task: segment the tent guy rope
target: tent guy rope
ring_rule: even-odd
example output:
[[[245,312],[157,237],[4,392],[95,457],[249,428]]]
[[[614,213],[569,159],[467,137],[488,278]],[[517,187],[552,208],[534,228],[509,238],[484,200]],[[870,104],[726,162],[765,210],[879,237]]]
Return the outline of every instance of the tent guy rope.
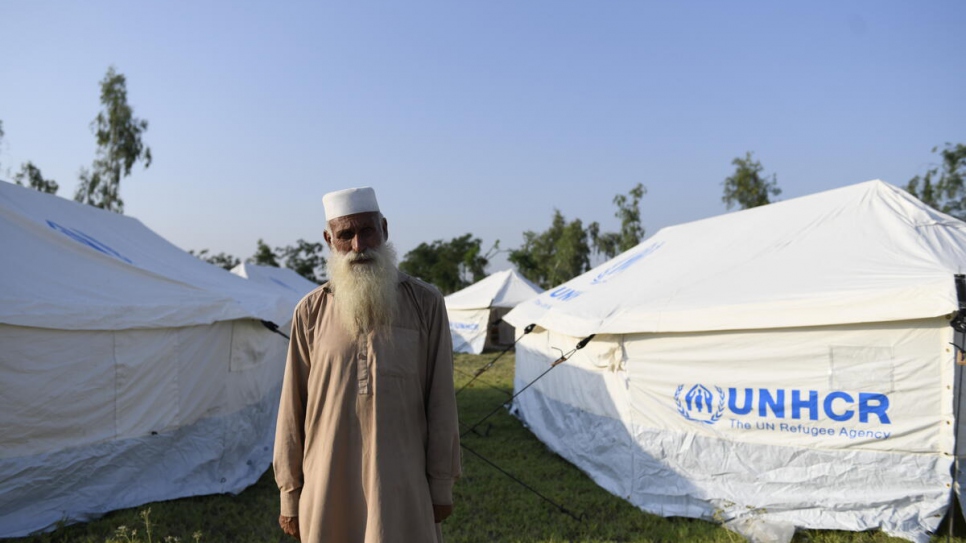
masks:
[[[525,327],[523,334],[501,352],[491,361],[476,371],[471,379],[456,391],[454,395],[458,395],[478,378],[483,373],[491,368],[502,356],[516,345],[523,337],[531,332],[537,324],[533,323]]]
[[[576,351],[583,348],[596,334],[592,334],[578,342],[574,349],[563,355],[553,362],[548,369],[521,389],[508,400],[500,405],[468,429],[461,433],[461,438],[470,433],[475,433],[476,428],[494,414],[509,404],[524,391],[535,383],[555,367],[569,359]],[[584,518],[582,514],[578,516],[561,505],[542,494],[479,453],[469,447],[461,441],[461,447],[479,458],[511,479],[532,493],[556,507],[561,512],[580,522]],[[523,335],[532,331],[535,324],[530,324]],[[492,362],[484,367],[485,369],[491,366]],[[476,373],[482,373],[483,369]]]

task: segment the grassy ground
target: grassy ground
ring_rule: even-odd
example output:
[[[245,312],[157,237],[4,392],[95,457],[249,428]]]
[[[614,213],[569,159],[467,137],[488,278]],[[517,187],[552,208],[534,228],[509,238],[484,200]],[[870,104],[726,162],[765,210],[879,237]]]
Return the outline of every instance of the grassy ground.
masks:
[[[707,542],[740,543],[744,539],[710,522],[679,518],[664,518],[644,513],[598,487],[578,469],[546,449],[520,422],[501,409],[463,439],[463,477],[455,488],[456,512],[443,526],[447,543],[510,542],[528,543],[599,542]],[[291,541],[277,527],[278,497],[270,469],[257,483],[237,496],[217,495],[181,499],[113,512],[93,522],[63,527],[53,532],[20,539],[0,539],[0,543],[123,543],[162,542],[259,543]],[[513,353],[506,355],[458,396],[461,421],[468,427],[498,407],[512,393]],[[795,543],[879,543],[904,541],[874,531],[862,533],[808,530],[796,533]],[[459,354],[456,359],[456,388],[468,382],[475,371],[494,359],[495,353],[476,356]],[[555,503],[551,503],[529,491],[470,451],[475,451]],[[937,543],[948,539],[944,535],[931,538]],[[953,537],[952,542],[966,543],[963,537]]]

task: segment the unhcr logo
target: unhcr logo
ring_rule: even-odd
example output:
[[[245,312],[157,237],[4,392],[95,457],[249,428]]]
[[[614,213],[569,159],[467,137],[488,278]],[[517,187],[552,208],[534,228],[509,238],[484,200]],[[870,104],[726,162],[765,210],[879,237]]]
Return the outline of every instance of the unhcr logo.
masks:
[[[591,284],[601,284],[620,274],[642,259],[659,249],[664,243],[663,241],[651,245],[644,249],[640,252],[625,259],[609,267],[600,273],[591,280]]]
[[[721,387],[715,386],[716,394],[702,384],[695,384],[684,393],[684,385],[679,385],[676,390],[674,396],[678,411],[686,419],[712,425],[723,416],[726,403],[725,393]]]
[[[719,420],[727,409],[731,416],[754,417],[761,419],[788,419],[793,420],[847,422],[851,423],[888,425],[892,422],[889,415],[890,401],[888,394],[873,392],[850,392],[838,390],[821,393],[816,390],[806,390],[779,388],[728,388],[727,395],[721,386],[711,388],[699,383],[686,390],[683,384],[675,388],[674,399],[678,412],[688,420],[711,424]],[[732,419],[732,425],[743,424],[737,419]]]

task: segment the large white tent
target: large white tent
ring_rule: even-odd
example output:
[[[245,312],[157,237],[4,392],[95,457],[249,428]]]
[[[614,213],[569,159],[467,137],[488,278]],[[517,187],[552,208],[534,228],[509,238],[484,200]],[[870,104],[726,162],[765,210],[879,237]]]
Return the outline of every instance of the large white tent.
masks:
[[[479,281],[463,289],[444,297],[450,325],[454,351],[479,354],[487,347],[495,347],[512,344],[514,340],[512,327],[501,321],[502,317],[515,306],[540,294],[543,290],[512,269],[494,273]]]
[[[293,308],[283,297],[183,252],[134,219],[0,181],[0,309],[0,537],[20,536],[65,522],[85,520],[116,509],[185,496],[240,491],[257,480],[270,464],[275,416],[287,342],[260,323],[288,321]]]
[[[539,326],[517,345],[515,388],[524,387],[582,339],[597,334],[583,347],[515,400],[516,412],[543,442],[585,471],[603,487],[644,510],[661,515],[721,519],[743,533],[765,532],[782,541],[795,527],[854,530],[876,529],[915,541],[925,541],[950,506],[957,423],[953,412],[961,406],[950,319],[959,307],[953,276],[966,270],[966,223],[931,209],[898,188],[877,180],[664,229],[624,254],[514,309],[504,318],[516,326]]]
[[[247,262],[243,262],[231,269],[231,273],[249,280],[270,289],[286,299],[287,305],[293,309],[301,299],[320,285],[307,279],[290,269],[271,266],[259,265]],[[285,322],[290,322],[290,317]]]

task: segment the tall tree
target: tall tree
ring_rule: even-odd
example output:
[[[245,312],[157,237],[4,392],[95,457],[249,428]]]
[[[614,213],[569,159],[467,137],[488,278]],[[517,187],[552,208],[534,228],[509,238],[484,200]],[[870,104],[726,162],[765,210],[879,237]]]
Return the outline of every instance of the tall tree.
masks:
[[[524,244],[519,248],[509,253],[508,260],[517,266],[520,273],[543,288],[548,289],[567,281],[588,270],[590,266],[589,256],[591,251],[588,241],[588,233],[584,228],[580,218],[568,223],[559,210],[555,209],[551,227],[541,234],[530,231],[524,232]]]
[[[913,177],[906,186],[906,190],[928,205],[943,212],[954,216],[962,220],[966,220],[966,183],[964,179],[966,175],[966,145],[962,144],[953,145],[948,142],[940,152],[942,160],[941,165],[932,167],[923,175]],[[938,147],[934,147],[931,152],[939,151]]]
[[[101,82],[100,102],[104,106],[90,126],[97,139],[97,156],[93,163],[91,170],[83,169],[80,174],[80,183],[75,194],[75,200],[108,210],[123,213],[123,202],[120,197],[119,190],[121,179],[130,175],[133,164],[143,161],[145,169],[150,166],[152,158],[151,151],[142,141],[142,134],[148,129],[148,121],[134,117],[132,108],[128,103],[125,76],[116,72],[112,65]]]
[[[723,182],[724,192],[722,200],[730,210],[736,203],[742,210],[769,204],[770,198],[781,194],[781,190],[777,185],[776,175],[767,176],[762,174],[763,168],[759,161],[753,160],[751,152],[747,152],[745,158],[734,158],[732,164],[736,166],[735,172]]]
[[[481,240],[468,233],[449,241],[437,240],[431,244],[423,243],[407,253],[399,267],[403,272],[433,284],[445,295],[459,290],[486,277],[485,268],[493,252],[497,250],[499,244],[498,240],[487,254],[481,254]]]
[[[611,232],[601,233],[599,224],[595,221],[588,226],[588,232],[594,249],[599,253],[611,258],[639,244],[645,233],[645,228],[641,225],[640,201],[646,192],[645,187],[639,183],[625,195],[619,194],[614,197],[613,202],[618,208],[614,215],[621,221],[621,232]]]
[[[294,271],[310,281],[317,283],[322,283],[325,277],[326,261],[322,254],[324,246],[321,242],[312,243],[300,238],[294,246],[277,247],[275,253],[284,263],[285,267]]]
[[[31,162],[29,161],[21,166],[21,171],[14,175],[14,180],[17,185],[26,186],[45,193],[54,194],[58,191],[59,185],[53,179],[44,179],[40,170]]]
[[[275,267],[280,267],[277,259],[278,255],[261,239],[258,239],[256,251],[252,257],[248,259],[248,262],[259,265]]]
[[[211,264],[215,265],[230,271],[234,267],[241,263],[240,259],[232,255],[223,252],[215,255],[209,254],[208,249],[203,249],[196,253],[192,250],[187,251],[192,255]]]

